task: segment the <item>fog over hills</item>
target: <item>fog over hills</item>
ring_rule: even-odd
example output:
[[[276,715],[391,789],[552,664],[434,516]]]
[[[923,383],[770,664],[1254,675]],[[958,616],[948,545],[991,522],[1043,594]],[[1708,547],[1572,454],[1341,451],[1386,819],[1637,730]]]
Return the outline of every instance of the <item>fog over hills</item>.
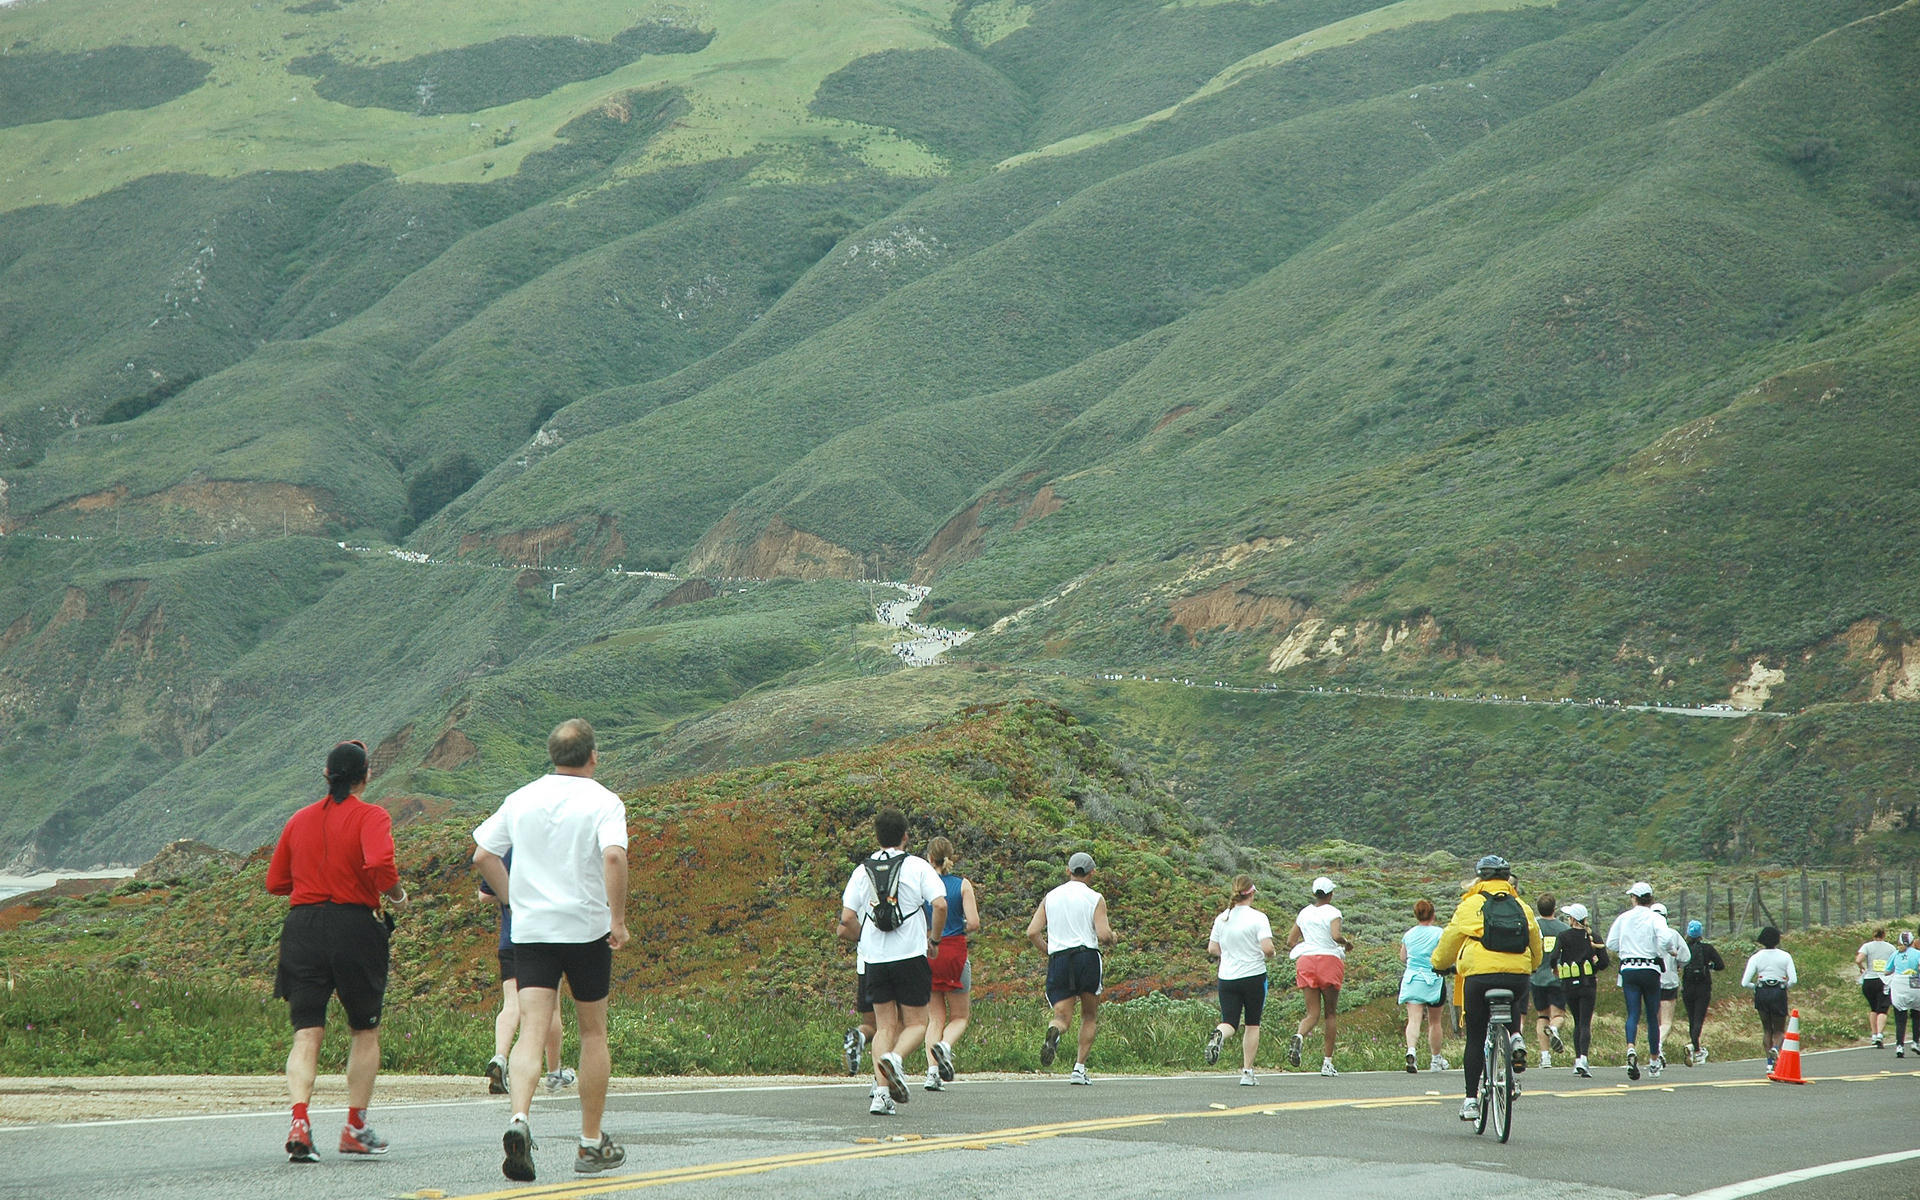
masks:
[[[476,811],[542,763],[541,734],[568,714],[596,722],[616,781],[629,783],[882,741],[976,703],[1039,693],[1071,710],[1240,837],[1282,845],[1337,838],[1466,853],[1493,827],[1535,853],[1833,859],[1910,849],[1920,811],[1920,480],[1913,440],[1920,395],[1920,5],[1879,0],[1405,0],[633,3],[26,0],[0,11],[0,860],[24,867],[137,861],[178,835],[246,850],[271,836],[340,737],[377,746],[373,794],[404,815]],[[925,669],[902,662],[868,579],[927,586],[919,623],[978,632]],[[1620,708],[1723,705],[1758,716],[1712,721]]]

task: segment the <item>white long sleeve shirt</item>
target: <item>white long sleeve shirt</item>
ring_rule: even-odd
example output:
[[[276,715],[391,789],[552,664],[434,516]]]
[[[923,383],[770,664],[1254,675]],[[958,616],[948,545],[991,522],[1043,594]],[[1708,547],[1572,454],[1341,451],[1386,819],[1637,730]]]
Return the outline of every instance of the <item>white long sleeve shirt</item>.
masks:
[[[1792,956],[1783,949],[1760,949],[1750,957],[1746,965],[1741,982],[1742,987],[1750,987],[1759,982],[1786,983],[1789,987],[1797,983],[1797,974]]]
[[[1635,905],[1619,915],[1610,925],[1605,942],[1607,949],[1615,955],[1619,966],[1628,969],[1639,967],[1660,968],[1664,957],[1670,956],[1681,966],[1691,961],[1691,951],[1682,938],[1666,924],[1665,918],[1647,906]]]

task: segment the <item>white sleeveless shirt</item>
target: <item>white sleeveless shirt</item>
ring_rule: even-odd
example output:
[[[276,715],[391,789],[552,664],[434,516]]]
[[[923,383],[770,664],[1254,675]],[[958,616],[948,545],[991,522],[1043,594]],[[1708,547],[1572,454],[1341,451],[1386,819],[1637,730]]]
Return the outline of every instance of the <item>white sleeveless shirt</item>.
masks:
[[[1099,942],[1094,926],[1094,915],[1102,895],[1079,880],[1070,880],[1048,892],[1043,902],[1046,919],[1047,948],[1049,954],[1076,948],[1098,948]]]

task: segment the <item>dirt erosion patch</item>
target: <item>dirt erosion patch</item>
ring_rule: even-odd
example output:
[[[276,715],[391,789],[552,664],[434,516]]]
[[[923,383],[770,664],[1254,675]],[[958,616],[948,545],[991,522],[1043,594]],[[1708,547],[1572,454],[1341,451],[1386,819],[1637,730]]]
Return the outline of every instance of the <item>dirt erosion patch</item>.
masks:
[[[1228,582],[1217,588],[1176,600],[1171,605],[1172,616],[1166,628],[1179,627],[1191,639],[1200,631],[1224,627],[1229,632],[1292,625],[1307,615],[1307,608],[1292,597],[1263,595]]]
[[[689,556],[688,573],[733,578],[858,579],[876,577],[885,573],[876,557],[862,554],[791,526],[777,516],[769,520],[757,536],[747,539],[737,514],[729,513],[702,538]]]
[[[340,519],[333,496],[323,489],[278,483],[231,480],[206,480],[179,484],[147,496],[131,496],[124,486],[75,498],[48,510],[47,517],[76,516],[88,518],[84,527],[97,528],[102,520],[111,523],[124,514],[133,520],[137,528],[159,527],[174,535],[199,538],[236,540],[292,534],[311,535],[323,533],[329,523]]]
[[[446,731],[431,748],[423,763],[426,767],[437,769],[455,769],[477,758],[477,747],[468,736],[456,728]]]
[[[711,583],[704,579],[691,579],[684,582],[654,603],[651,608],[655,610],[662,610],[698,602],[715,597],[718,593]]]

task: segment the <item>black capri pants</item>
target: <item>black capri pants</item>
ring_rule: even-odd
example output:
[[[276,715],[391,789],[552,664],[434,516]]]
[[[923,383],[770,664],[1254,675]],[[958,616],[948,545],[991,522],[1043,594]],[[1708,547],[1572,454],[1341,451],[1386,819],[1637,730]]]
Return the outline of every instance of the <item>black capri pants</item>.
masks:
[[[1221,1023],[1237,1027],[1242,1024],[1241,1016],[1244,1012],[1244,1025],[1257,1028],[1261,1025],[1269,977],[1264,974],[1236,979],[1220,979],[1218,986]]]

